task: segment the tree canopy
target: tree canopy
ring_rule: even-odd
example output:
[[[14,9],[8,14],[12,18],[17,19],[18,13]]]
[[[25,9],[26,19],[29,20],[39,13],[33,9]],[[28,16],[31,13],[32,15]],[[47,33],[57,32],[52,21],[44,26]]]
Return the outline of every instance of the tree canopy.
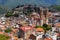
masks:
[[[45,31],[45,32],[51,29],[52,29],[52,27],[47,25],[48,24],[43,24],[43,28]]]
[[[0,40],[8,40],[9,38],[9,36],[7,36],[0,34]]]
[[[8,13],[4,15],[7,17],[9,17],[13,16],[13,13],[9,12]]]
[[[7,28],[5,31],[7,33],[9,33],[13,30],[11,28]]]

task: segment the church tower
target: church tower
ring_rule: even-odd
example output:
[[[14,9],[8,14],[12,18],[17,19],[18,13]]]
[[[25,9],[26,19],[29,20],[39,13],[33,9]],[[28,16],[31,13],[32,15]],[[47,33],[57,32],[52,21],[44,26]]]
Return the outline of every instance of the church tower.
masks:
[[[48,22],[49,10],[50,9],[46,8],[46,23],[48,26]]]
[[[40,21],[41,23],[41,27],[44,23],[44,19],[45,19],[43,11],[45,10],[41,7],[40,8],[40,12],[41,10],[40,17],[41,20]]]

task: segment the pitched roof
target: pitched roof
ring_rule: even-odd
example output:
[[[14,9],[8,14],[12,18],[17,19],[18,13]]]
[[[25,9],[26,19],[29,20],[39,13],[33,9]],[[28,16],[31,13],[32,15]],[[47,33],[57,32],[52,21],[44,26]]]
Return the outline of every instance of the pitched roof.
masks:
[[[59,27],[60,27],[60,22],[56,23],[55,22],[54,26]]]

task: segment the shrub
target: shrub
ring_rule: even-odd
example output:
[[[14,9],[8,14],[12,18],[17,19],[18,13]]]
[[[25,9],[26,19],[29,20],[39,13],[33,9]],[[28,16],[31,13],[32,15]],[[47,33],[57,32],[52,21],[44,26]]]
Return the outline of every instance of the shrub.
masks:
[[[52,27],[47,25],[48,24],[43,24],[43,29],[44,27],[45,32],[51,29],[52,29]]]
[[[13,13],[8,13],[4,16],[9,17],[13,16]]]
[[[11,37],[7,36],[0,34],[0,40],[7,40]]]
[[[48,27],[48,25],[47,24],[43,24],[43,27]]]
[[[13,30],[11,28],[7,28],[5,31],[7,33],[9,33]]]
[[[19,14],[15,14],[12,16],[17,17],[19,16]]]

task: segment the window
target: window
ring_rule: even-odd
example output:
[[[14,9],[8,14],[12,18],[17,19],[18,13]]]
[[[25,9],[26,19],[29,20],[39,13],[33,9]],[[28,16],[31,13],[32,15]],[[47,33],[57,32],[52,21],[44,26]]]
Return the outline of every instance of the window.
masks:
[[[57,22],[60,22],[60,18],[59,21]]]
[[[48,19],[49,23],[52,23],[52,19]]]

